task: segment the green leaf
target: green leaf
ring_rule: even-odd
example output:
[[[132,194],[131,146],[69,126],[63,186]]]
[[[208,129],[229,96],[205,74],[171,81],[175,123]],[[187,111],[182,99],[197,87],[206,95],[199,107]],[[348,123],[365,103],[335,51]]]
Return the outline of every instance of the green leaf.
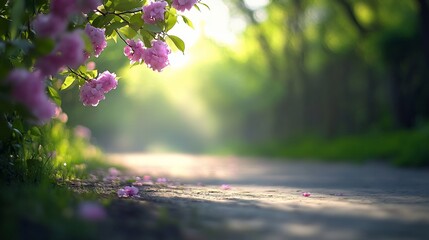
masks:
[[[185,45],[184,41],[180,38],[176,36],[172,35],[168,35],[168,37],[174,44],[178,49],[184,53],[185,49]]]
[[[76,78],[71,75],[70,75],[66,77],[60,89],[60,90],[64,90],[68,88],[75,82]]]
[[[201,12],[201,10],[197,4],[194,4],[194,6],[197,10]]]
[[[54,49],[55,45],[54,41],[52,39],[48,38],[35,38],[33,42],[34,44],[35,49],[35,53],[39,55],[44,55],[49,53]]]
[[[120,1],[116,1],[120,3],[116,4],[115,5],[114,9],[117,11],[125,11],[130,10],[144,6],[140,0],[122,0]]]
[[[111,38],[116,44],[117,42],[117,33],[116,32],[112,32],[110,36],[106,37],[106,40],[110,40]]]
[[[211,10],[209,6],[206,4],[201,2],[197,3],[204,6],[209,10]],[[195,6],[196,6],[196,5],[195,4]],[[198,9],[199,9],[199,8],[198,7]]]
[[[98,73],[98,71],[96,70],[91,70],[93,71],[88,71],[87,70],[86,75],[90,77],[90,79],[95,79],[97,77]]]
[[[50,86],[48,86],[48,91],[49,95],[54,102],[59,106],[61,106],[61,98],[57,90]]]
[[[97,28],[104,28],[106,26],[114,19],[115,15],[110,14],[108,15],[100,15],[94,19],[91,23],[91,25]]]
[[[112,23],[106,27],[106,28],[105,34],[108,38],[114,31],[115,30],[119,29],[127,25],[127,23],[123,22],[114,22]]]
[[[138,13],[131,16],[130,21],[130,27],[134,29],[136,31],[137,31],[142,27],[144,23],[142,19],[142,13]]]
[[[42,134],[41,130],[37,127],[32,127],[30,130],[31,135],[36,136],[42,136]]]
[[[11,38],[14,39],[18,35],[18,31],[22,24],[22,18],[24,13],[25,7],[25,1],[23,0],[14,0],[13,3],[10,14],[11,14],[11,21],[12,19],[11,28]]]
[[[164,15],[166,15],[165,26],[165,31],[168,31],[174,27],[174,26],[177,22],[177,14],[176,9],[172,8],[170,8],[170,10]]]
[[[162,32],[162,28],[160,26],[153,24],[145,24],[144,23],[143,28],[146,30],[151,32],[158,33]]]
[[[5,35],[9,32],[9,28],[10,20],[7,19],[0,16],[0,35]]]
[[[153,39],[153,37],[150,32],[147,31],[143,29],[141,29],[140,32],[140,34],[143,40],[145,47],[150,48],[151,46],[151,42]]]
[[[100,28],[102,26],[102,22],[104,18],[104,16],[102,15],[100,15],[96,17],[91,23],[91,25],[97,28]]]
[[[119,31],[124,34],[127,38],[131,39],[135,37],[137,34],[137,32],[132,28],[128,26],[124,26],[126,27],[121,28]]]
[[[191,20],[185,16],[181,15],[183,16],[181,16],[185,24],[186,24],[193,29],[195,29],[193,24]]]

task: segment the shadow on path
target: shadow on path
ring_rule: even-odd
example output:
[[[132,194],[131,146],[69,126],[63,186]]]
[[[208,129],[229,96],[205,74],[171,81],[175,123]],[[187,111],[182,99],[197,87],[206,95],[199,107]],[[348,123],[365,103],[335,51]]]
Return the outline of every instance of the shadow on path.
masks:
[[[371,164],[359,165],[263,161],[256,159],[247,159],[231,157],[224,158],[205,156],[179,155],[155,155],[133,154],[131,155],[111,155],[110,159],[127,167],[137,176],[148,175],[155,177],[166,177],[177,183],[162,187],[154,186],[143,186],[140,200],[156,203],[166,206],[181,217],[180,221],[184,228],[199,232],[194,239],[429,239],[429,171],[423,170],[399,169],[381,164]],[[220,184],[230,184],[231,190],[221,190]],[[302,197],[303,191],[312,193],[310,197]]]

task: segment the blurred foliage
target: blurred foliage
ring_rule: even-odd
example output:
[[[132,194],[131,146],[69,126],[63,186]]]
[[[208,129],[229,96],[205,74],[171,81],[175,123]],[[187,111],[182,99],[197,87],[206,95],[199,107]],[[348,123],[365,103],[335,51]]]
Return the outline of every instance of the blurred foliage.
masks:
[[[111,151],[134,151],[169,150],[199,152],[238,145],[249,145],[249,149],[276,144],[274,149],[263,151],[265,155],[297,156],[293,151],[301,152],[303,157],[375,159],[380,158],[391,158],[401,165],[426,165],[428,149],[424,128],[429,120],[429,82],[426,78],[429,74],[429,9],[427,0],[333,0],[273,0],[255,7],[245,0],[224,1],[233,16],[245,20],[247,25],[235,44],[227,45],[202,37],[196,45],[190,47],[186,67],[167,69],[157,76],[139,67],[123,70],[118,89],[119,94],[109,100],[109,109],[101,103],[95,115],[89,116],[85,109],[67,103],[66,112],[70,112],[72,125],[81,121],[92,129],[97,140],[102,146]],[[97,62],[98,66],[112,64],[119,69],[128,65],[118,60],[115,54],[105,62]],[[323,146],[330,145],[324,151],[318,151],[310,147],[289,146],[290,142]],[[108,46],[112,52],[123,47],[118,44]]]
[[[281,159],[288,158],[292,160],[305,161],[323,161],[361,163],[371,160],[376,161],[387,161],[397,166],[412,167],[426,166],[429,165],[429,157],[427,149],[427,143],[429,139],[428,125],[415,130],[404,130],[389,132],[342,136],[329,140],[316,136],[305,136],[298,138],[273,141],[251,146],[240,143],[231,143],[226,147],[213,150],[214,154],[228,155],[229,154],[239,154],[247,156],[269,157],[273,159]]]

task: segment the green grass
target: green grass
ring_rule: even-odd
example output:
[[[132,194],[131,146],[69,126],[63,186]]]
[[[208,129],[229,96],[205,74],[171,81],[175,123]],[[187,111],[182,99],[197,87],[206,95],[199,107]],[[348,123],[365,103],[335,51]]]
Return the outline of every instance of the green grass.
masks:
[[[333,139],[325,139],[318,137],[303,137],[298,139],[279,141],[274,141],[262,144],[254,145],[233,145],[223,150],[223,153],[234,154],[238,154],[250,156],[262,156],[286,159],[311,160],[351,162],[360,163],[372,160],[380,160],[387,161],[399,166],[414,167],[429,166],[429,125],[426,126],[412,130],[405,130],[382,133],[373,133],[358,135],[340,137]]]

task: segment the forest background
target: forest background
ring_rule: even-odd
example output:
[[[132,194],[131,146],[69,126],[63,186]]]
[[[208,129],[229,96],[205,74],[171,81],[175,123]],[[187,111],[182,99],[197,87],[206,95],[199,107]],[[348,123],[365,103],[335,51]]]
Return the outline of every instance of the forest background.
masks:
[[[295,0],[253,1],[235,0],[211,5],[210,15],[217,16],[217,21],[224,24],[223,32],[213,33],[208,19],[190,29],[202,35],[193,39],[185,54],[179,53],[171,60],[172,66],[159,74],[143,67],[130,67],[127,59],[117,55],[124,46],[121,42],[108,45],[103,58],[96,61],[97,68],[122,72],[118,90],[96,108],[83,107],[74,97],[76,89],[63,92],[63,109],[69,116],[69,126],[84,125],[92,130],[93,140],[107,152],[173,151],[199,153],[259,155],[278,157],[356,160],[387,159],[403,165],[427,165],[429,157],[428,145],[429,135],[429,82],[427,78],[429,70],[429,6],[426,0],[389,0],[377,1],[367,0],[303,1]],[[186,30],[176,34],[182,38],[190,34]]]

